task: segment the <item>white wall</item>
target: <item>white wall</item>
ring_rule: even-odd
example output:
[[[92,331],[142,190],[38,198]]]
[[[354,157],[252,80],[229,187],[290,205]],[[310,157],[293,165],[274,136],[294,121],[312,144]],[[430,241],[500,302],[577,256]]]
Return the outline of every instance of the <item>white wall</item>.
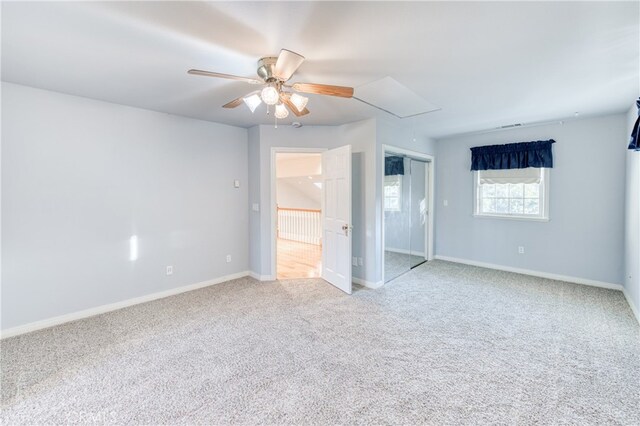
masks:
[[[626,127],[624,114],[565,122],[564,126],[558,124],[459,137],[438,141],[436,224],[436,251],[438,255],[618,284],[623,282],[624,197],[625,153],[619,146],[625,137]],[[554,166],[550,173],[550,222],[541,222],[473,217],[473,176],[470,170],[470,147],[513,142],[552,139],[558,142],[553,146]],[[517,246],[525,246],[525,255],[517,254]],[[443,200],[448,200],[448,207],[443,207]]]
[[[632,304],[639,321],[640,321],[640,152],[636,151],[626,150],[626,181],[625,204],[625,275],[624,286],[631,304]],[[634,104],[628,112],[627,117],[626,136],[622,139],[624,142],[623,148],[626,149],[633,126],[638,115],[637,108]]]
[[[297,154],[281,153],[276,155],[276,168],[277,184],[276,191],[278,208],[295,208],[320,210],[322,201],[321,196],[322,192],[321,187],[316,186],[315,183],[322,182],[321,167],[321,154],[307,154],[303,156],[298,156]]]
[[[107,103],[2,82],[2,329],[245,271],[248,267],[247,188],[247,131],[243,129]],[[139,258],[129,261],[129,238],[135,234],[139,240]],[[165,268],[173,264],[175,274],[166,277]],[[239,190],[233,187],[234,178],[242,181]],[[233,262],[225,263],[226,254],[231,254]]]
[[[296,154],[282,153],[277,155],[276,162],[276,174],[278,178],[307,176],[310,175],[321,175],[321,154],[306,154],[299,156]]]
[[[305,209],[320,210],[322,202],[321,197],[322,189],[314,185],[314,180],[320,183],[321,177],[319,176],[313,180],[309,180],[307,176],[299,177],[277,178],[277,186],[276,190],[277,196],[277,206],[280,208],[290,208]]]

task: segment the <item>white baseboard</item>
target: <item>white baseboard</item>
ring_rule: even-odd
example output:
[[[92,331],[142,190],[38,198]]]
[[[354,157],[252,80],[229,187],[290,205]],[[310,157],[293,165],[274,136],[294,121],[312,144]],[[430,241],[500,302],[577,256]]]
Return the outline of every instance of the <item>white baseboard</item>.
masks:
[[[354,277],[352,277],[352,282],[359,285],[372,289],[375,289],[380,287],[385,283],[382,281],[377,282],[367,281],[365,280],[360,278]]]
[[[635,317],[639,324],[640,324],[640,311],[637,306],[635,306],[634,302],[633,302],[631,297],[626,288],[623,288],[623,293]]]
[[[249,271],[248,275],[257,280],[262,281],[273,281],[277,278],[271,275],[261,275],[255,272],[251,271]]]
[[[425,256],[424,252],[413,252],[409,250],[396,248],[385,247],[385,251],[387,251],[402,254],[408,254],[423,257]]]
[[[481,267],[533,276],[555,280],[574,283],[591,286],[623,291],[624,287],[620,284],[606,282],[556,274],[539,271],[518,268],[482,262],[446,256],[436,255],[435,259]]]
[[[0,339],[11,337],[39,330],[105,313],[131,306],[195,290],[250,275],[250,271],[243,271],[238,273],[228,275],[210,280],[171,289],[142,296],[104,305],[51,318],[33,322],[1,331]]]

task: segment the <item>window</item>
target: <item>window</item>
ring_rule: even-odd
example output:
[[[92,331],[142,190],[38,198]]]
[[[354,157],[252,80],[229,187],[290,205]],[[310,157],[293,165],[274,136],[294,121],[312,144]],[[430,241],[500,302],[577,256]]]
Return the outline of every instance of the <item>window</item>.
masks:
[[[397,212],[401,211],[402,187],[402,175],[392,175],[390,176],[385,176],[384,187],[384,207],[385,211]]]
[[[528,168],[524,169],[490,170],[475,171],[475,207],[474,214],[478,216],[520,218],[529,219],[548,220],[548,191],[549,185],[548,168]]]

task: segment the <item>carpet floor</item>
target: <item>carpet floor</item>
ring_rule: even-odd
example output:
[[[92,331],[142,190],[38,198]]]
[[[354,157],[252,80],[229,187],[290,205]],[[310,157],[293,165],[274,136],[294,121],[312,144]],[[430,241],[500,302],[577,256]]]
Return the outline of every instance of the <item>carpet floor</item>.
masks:
[[[376,290],[359,288],[350,297],[319,279],[266,282],[245,278],[1,341],[2,424],[452,424],[640,424],[640,328],[620,292],[433,260]]]
[[[419,265],[426,261],[423,256],[419,256],[394,252],[389,251],[385,251],[385,258],[384,279],[385,283],[390,281],[409,271],[410,269]]]

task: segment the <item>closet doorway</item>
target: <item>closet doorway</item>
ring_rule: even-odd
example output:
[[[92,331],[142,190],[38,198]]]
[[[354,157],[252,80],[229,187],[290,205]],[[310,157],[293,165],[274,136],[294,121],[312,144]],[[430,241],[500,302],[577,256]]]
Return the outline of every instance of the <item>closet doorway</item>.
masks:
[[[417,153],[410,154],[406,151],[387,147],[384,154],[383,212],[384,246],[384,267],[383,272],[384,282],[388,282],[418,266],[430,259],[432,243],[430,238],[432,226],[431,213],[432,199],[431,195],[433,158],[428,156]]]

